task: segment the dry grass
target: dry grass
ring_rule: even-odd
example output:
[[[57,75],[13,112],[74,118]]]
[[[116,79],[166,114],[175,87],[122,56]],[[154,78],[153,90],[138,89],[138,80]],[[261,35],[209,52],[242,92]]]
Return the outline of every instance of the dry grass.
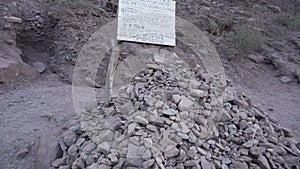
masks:
[[[233,42],[235,50],[239,53],[249,53],[259,51],[264,43],[265,43],[265,38],[262,32],[261,32],[245,27],[241,28],[240,28],[237,30],[233,39]]]
[[[286,27],[291,29],[300,30],[300,17],[297,17],[292,15],[284,14],[285,15],[280,15],[274,20],[278,23]]]

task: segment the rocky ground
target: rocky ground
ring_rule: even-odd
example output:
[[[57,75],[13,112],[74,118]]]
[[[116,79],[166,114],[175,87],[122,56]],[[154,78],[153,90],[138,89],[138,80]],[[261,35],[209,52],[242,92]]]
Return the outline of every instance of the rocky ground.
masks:
[[[226,98],[222,97],[222,91],[225,87],[221,80],[222,76],[213,76],[204,72],[198,67],[191,69],[182,61],[178,58],[169,56],[165,58],[161,56],[147,64],[147,68],[139,74],[127,85],[122,85],[118,97],[113,100],[112,105],[108,107],[103,105],[88,108],[78,116],[82,125],[78,124],[76,132],[66,131],[61,137],[64,144],[60,146],[64,151],[63,156],[52,163],[53,168],[159,168],[163,169],[182,168],[298,168],[300,152],[298,143],[289,137],[293,135],[286,129],[281,127],[266,115],[260,108],[255,106],[245,95],[232,92],[228,89]],[[79,135],[78,140],[75,133],[85,131],[84,135]],[[84,143],[87,134],[91,140]],[[122,68],[122,72],[127,71]]]
[[[183,65],[186,71],[176,77],[176,67],[147,67],[128,84],[124,85],[128,90],[120,98],[114,99],[110,105],[100,104],[97,108],[93,107],[75,118],[71,86],[72,74],[78,53],[87,40],[97,29],[116,17],[117,1],[71,1],[10,1],[2,0],[0,4],[1,9],[0,32],[0,115],[1,136],[0,168],[58,168],[62,169],[75,168],[148,168],[299,168],[299,148],[300,134],[299,130],[300,111],[300,35],[299,0],[279,1],[202,1],[177,1],[177,15],[190,21],[204,31],[218,50],[224,67],[231,97],[223,98],[221,109],[224,116],[215,118],[214,90],[210,87],[213,81],[208,80],[210,75],[201,69],[192,69]],[[127,55],[147,47],[139,44],[125,43],[121,55],[121,60],[125,60]],[[100,65],[97,78],[98,87],[103,87],[109,53]],[[194,54],[183,44],[179,43],[174,50],[180,58],[185,60]],[[104,95],[102,89],[97,89],[98,96]],[[194,80],[181,77],[193,75]],[[126,109],[134,110],[125,114]]]

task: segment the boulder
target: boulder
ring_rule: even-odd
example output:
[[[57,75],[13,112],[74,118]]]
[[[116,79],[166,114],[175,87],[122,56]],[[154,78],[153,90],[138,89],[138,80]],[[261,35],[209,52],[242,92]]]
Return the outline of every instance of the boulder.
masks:
[[[35,166],[36,169],[43,169],[51,167],[52,162],[57,158],[62,155],[62,151],[60,150],[59,145],[57,139],[60,133],[57,131],[51,131],[51,132],[43,134],[40,141],[39,148],[36,161]]]
[[[1,36],[0,39],[3,38],[3,41],[0,41],[0,84],[5,84],[3,85],[7,86],[14,84],[17,80],[23,81],[21,80],[31,81],[39,77],[39,72],[29,65],[23,62],[22,58],[21,57],[22,51],[18,48],[16,47],[15,38],[15,34],[16,34],[14,30],[12,30],[8,31],[0,32]],[[17,22],[21,22],[16,18],[12,17],[8,17],[4,19],[8,22],[12,22],[14,23]]]

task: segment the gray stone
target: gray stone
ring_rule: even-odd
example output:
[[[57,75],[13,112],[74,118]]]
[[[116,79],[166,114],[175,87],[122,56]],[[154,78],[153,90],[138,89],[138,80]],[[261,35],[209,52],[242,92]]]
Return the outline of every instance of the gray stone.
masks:
[[[35,62],[34,64],[33,62],[33,67],[40,73],[41,73],[45,72],[46,68],[46,65],[44,63],[40,62]]]
[[[200,161],[202,168],[203,169],[212,169],[212,164],[203,156],[201,156]]]
[[[18,159],[22,159],[26,157],[29,153],[30,152],[29,148],[25,147],[27,148],[22,149],[17,152],[17,155]]]
[[[151,160],[148,160],[144,162],[143,161],[143,166],[145,169],[149,168],[154,164],[155,160],[153,159],[149,159]]]
[[[142,158],[145,160],[147,160],[151,159],[152,155],[151,156],[151,151],[149,149],[145,149],[147,150],[143,152],[145,153],[142,154]]]
[[[87,169],[98,169],[100,166],[96,163],[93,164],[87,167]]]
[[[173,95],[172,98],[172,102],[176,104],[178,104],[180,102],[181,98],[181,96],[179,95]]]
[[[86,141],[85,138],[81,138],[77,140],[75,144],[79,147]]]
[[[73,157],[75,157],[77,153],[78,149],[78,148],[76,144],[71,145],[68,149],[68,154]]]
[[[209,136],[209,132],[208,132],[207,128],[201,126],[200,128],[201,128],[200,136],[199,137],[203,139],[208,137]]]
[[[180,111],[187,111],[192,109],[193,108],[194,102],[187,98],[188,97],[182,96],[180,101],[178,107]]]
[[[61,151],[59,145],[57,141],[57,138],[59,135],[60,134],[58,130],[55,130],[48,133],[43,134],[40,140],[39,145],[39,149],[37,155],[37,160],[35,166],[36,169],[42,169],[51,167],[52,163],[57,157]]]
[[[207,125],[207,119],[205,119],[205,117],[201,115],[196,115],[195,117],[195,121],[198,125],[205,126]]]
[[[162,114],[169,116],[175,116],[177,113],[177,111],[173,109],[166,109],[168,110],[164,110],[163,109]]]
[[[175,147],[169,146],[171,147],[167,147],[167,149],[164,153],[164,155],[165,159],[169,159],[175,157],[179,154],[179,150]]]
[[[136,128],[138,125],[137,123],[132,123],[128,125],[128,132],[127,133],[129,137],[134,133]]]
[[[149,124],[148,120],[140,116],[136,116],[134,120],[135,122],[140,124],[145,125]]]
[[[96,160],[94,156],[90,155],[86,158],[85,162],[87,166],[91,165],[96,162]]]
[[[87,154],[89,154],[94,150],[95,150],[97,146],[94,142],[91,141],[85,145],[82,150],[84,152]]]
[[[187,140],[189,139],[189,136],[186,134],[180,133],[176,134],[181,138]]]
[[[111,169],[111,167],[107,165],[103,164],[101,164],[98,169]]]
[[[74,169],[81,169],[85,168],[85,165],[81,158],[77,158],[73,163],[71,168]]]
[[[206,15],[206,16],[210,14],[211,14],[211,8],[206,6],[202,6],[199,10],[199,11],[201,14],[202,15]]]
[[[153,140],[150,138],[145,138],[144,140],[144,144],[146,148],[152,148],[153,144]]]
[[[67,151],[68,147],[63,141],[59,139],[58,144],[59,142],[60,147],[63,152]]]
[[[206,154],[207,156],[207,151],[199,147],[197,147],[197,149],[200,154],[205,156]]]
[[[196,163],[192,168],[193,169],[202,169],[200,165],[201,164]]]
[[[197,148],[193,146],[194,147],[191,147],[187,153],[188,156],[192,158],[194,158],[196,156],[197,152]]]
[[[139,168],[143,166],[143,164],[144,160],[140,158],[127,158],[127,161],[126,162],[128,166],[132,166],[137,167]]]
[[[248,169],[248,166],[246,162],[236,161],[237,160],[232,160],[232,164],[231,162],[230,167],[232,169]]]
[[[122,169],[123,167],[123,165],[126,161],[126,159],[121,157],[119,160],[118,164],[117,164],[112,168],[115,169]]]
[[[182,163],[180,162],[185,162],[187,158],[187,154],[184,150],[180,149],[180,152],[178,157],[177,158],[177,162]]]
[[[263,56],[259,54],[251,54],[247,56],[247,58],[255,63],[263,63],[264,61],[264,56]]]
[[[62,165],[64,166],[61,166],[57,169],[71,169],[70,165]],[[97,169],[97,168],[96,167],[96,169]]]
[[[147,129],[153,132],[158,132],[157,128],[153,125],[150,124],[146,126],[146,130]]]
[[[181,119],[186,119],[190,116],[189,115],[188,111],[184,111],[179,113]]]
[[[108,142],[104,142],[100,144],[99,144],[97,148],[97,150],[105,154],[108,154],[110,151],[110,144]]]
[[[141,158],[141,154],[139,153],[142,153],[140,146],[136,146],[135,144],[130,143],[128,144],[127,159],[136,159]]]
[[[11,45],[15,44],[15,40],[11,39],[5,39],[4,42],[9,45]]]
[[[237,131],[237,127],[233,124],[229,125],[227,125],[228,130],[230,134],[235,134]]]
[[[178,164],[176,165],[176,169],[184,169],[184,167],[183,163]]]
[[[184,162],[184,166],[188,167],[192,167],[196,165],[198,163],[194,160],[188,160]]]
[[[249,148],[253,146],[258,144],[258,140],[254,139],[252,139],[248,141],[241,146],[243,146],[247,148]]]
[[[268,7],[272,12],[277,13],[278,13],[282,11],[280,7],[278,6],[268,5]]]
[[[189,140],[188,138],[189,142],[194,143],[197,141],[197,138],[193,132],[189,132],[188,137],[189,135]]]
[[[211,110],[212,108],[210,104],[208,103],[204,103],[203,107],[207,110]]]
[[[58,168],[60,166],[65,164],[65,158],[58,158],[60,159],[56,159],[52,164],[53,167],[57,167]]]
[[[228,158],[222,158],[222,164],[223,164],[227,165],[231,163],[231,160]]]
[[[108,157],[109,158],[111,162],[115,164],[115,163],[119,163],[117,162],[119,161],[117,156],[115,155],[117,154],[109,154]]]
[[[188,87],[188,83],[179,81],[178,84],[179,87],[183,89],[187,89]]]
[[[110,160],[106,158],[102,158],[101,160],[100,158],[100,163],[103,164],[110,166],[112,165],[111,161]]]
[[[67,146],[70,146],[76,142],[77,138],[76,132],[75,134],[74,132],[70,130],[66,130],[62,135],[63,141]]]
[[[158,116],[154,115],[150,115],[149,118],[150,123],[157,126],[163,126],[164,122],[164,120]]]
[[[271,169],[271,168],[268,161],[265,156],[261,155],[259,155],[257,159],[258,162],[260,166],[264,169]]]
[[[224,111],[222,112],[221,121],[226,122],[228,122],[232,120],[232,118],[230,114],[226,111]]]
[[[108,142],[112,141],[114,137],[114,133],[110,130],[105,130],[101,131],[97,137],[95,139],[97,144],[100,144],[104,142]]]
[[[195,98],[200,98],[207,97],[208,93],[202,90],[194,89],[192,89],[190,90],[191,96],[197,97]]]
[[[280,78],[280,81],[284,84],[286,84],[292,82],[292,79],[288,77],[284,76]]]
[[[250,148],[250,152],[253,156],[257,157],[263,153],[265,152],[265,148],[264,147],[260,147],[254,146]]]
[[[182,133],[186,134],[190,132],[190,130],[187,125],[183,122],[181,122],[179,123],[180,127]]]
[[[155,157],[156,163],[161,169],[165,169],[165,166],[164,168],[162,157]],[[157,168],[158,168],[158,167],[157,166]]]
[[[292,167],[290,168],[294,168],[291,166],[295,166],[295,167],[300,165],[299,156],[285,155],[281,157],[284,159],[285,163],[286,163],[290,166]]]
[[[241,155],[249,155],[249,150],[245,148],[240,148],[239,151]]]
[[[7,17],[9,16],[5,16],[4,18],[7,22],[12,23],[22,23],[22,19],[17,17],[11,16]]]

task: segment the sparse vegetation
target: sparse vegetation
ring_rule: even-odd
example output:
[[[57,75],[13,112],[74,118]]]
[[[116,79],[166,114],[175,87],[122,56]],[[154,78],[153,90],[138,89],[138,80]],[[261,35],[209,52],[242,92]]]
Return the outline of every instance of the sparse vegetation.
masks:
[[[262,32],[257,31],[246,27],[244,27],[237,30],[233,39],[233,41],[236,52],[241,53],[249,53],[255,51],[259,51],[264,43],[265,43],[265,39]]]
[[[292,16],[294,15],[290,15],[284,14],[286,15],[279,15],[275,20],[275,21],[284,26],[288,28],[293,29],[300,30],[300,17]]]

